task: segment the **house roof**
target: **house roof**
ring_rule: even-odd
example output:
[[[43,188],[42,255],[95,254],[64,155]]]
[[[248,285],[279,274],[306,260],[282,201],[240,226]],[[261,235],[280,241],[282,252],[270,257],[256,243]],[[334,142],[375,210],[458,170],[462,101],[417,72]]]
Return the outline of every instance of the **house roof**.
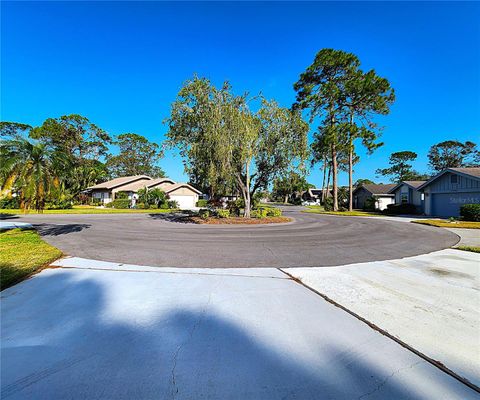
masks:
[[[394,186],[392,189],[390,189],[389,193],[392,193],[405,184],[413,189],[418,189],[421,185],[425,183],[427,181],[421,180],[423,181],[403,181]]]
[[[171,184],[176,184],[176,182],[171,179],[167,178],[155,178],[157,179],[153,179],[146,184],[145,186],[150,187],[159,185],[163,183],[167,182]]]
[[[165,193],[169,193],[178,189],[182,187],[186,187],[198,194],[201,194],[201,192],[192,186],[186,183],[177,183],[163,189]]]
[[[117,178],[98,184],[97,184],[86,189],[111,189],[128,184],[134,182],[143,178],[144,179],[152,180],[152,178],[146,175],[137,175],[133,176],[129,176]]]
[[[442,171],[421,185],[418,189],[422,189],[430,184],[442,176],[447,173],[453,173],[477,180],[480,180],[480,167],[466,167],[464,168],[448,168]]]
[[[398,186],[395,184],[364,184],[359,187],[355,189],[355,191],[360,190],[358,189],[363,188],[365,189],[373,195],[384,195],[388,196],[392,195],[388,192],[396,186]]]

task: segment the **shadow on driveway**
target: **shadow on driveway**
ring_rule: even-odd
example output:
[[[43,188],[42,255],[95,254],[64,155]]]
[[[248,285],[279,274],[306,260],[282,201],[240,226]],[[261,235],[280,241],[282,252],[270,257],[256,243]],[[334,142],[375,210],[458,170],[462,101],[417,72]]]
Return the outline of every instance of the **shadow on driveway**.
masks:
[[[93,273],[67,273],[60,270],[51,270],[23,284],[21,290],[10,289],[2,303],[2,339],[1,388],[2,398],[15,399],[35,398],[39,400],[69,398],[140,399],[300,399],[416,399],[425,398],[427,392],[438,398],[440,388],[448,399],[473,398],[472,393],[457,382],[432,367],[422,368],[423,361],[409,354],[402,360],[391,360],[388,353],[381,357],[366,357],[360,343],[351,349],[335,337],[327,321],[318,321],[315,340],[325,332],[330,339],[318,345],[309,334],[292,341],[270,341],[239,324],[215,311],[207,296],[201,297],[197,309],[182,307],[164,308],[149,296],[151,277],[135,282],[145,286],[138,290],[132,287],[128,296],[121,285],[114,290],[102,280],[93,279]],[[275,329],[281,337],[289,328],[287,319]],[[397,346],[392,342],[379,349],[379,353]],[[140,295],[144,289],[145,302],[131,295]],[[362,328],[369,331],[366,337],[370,340],[378,334]],[[314,351],[307,355],[308,346]],[[382,343],[388,339],[376,338]],[[422,385],[429,387],[422,391]]]

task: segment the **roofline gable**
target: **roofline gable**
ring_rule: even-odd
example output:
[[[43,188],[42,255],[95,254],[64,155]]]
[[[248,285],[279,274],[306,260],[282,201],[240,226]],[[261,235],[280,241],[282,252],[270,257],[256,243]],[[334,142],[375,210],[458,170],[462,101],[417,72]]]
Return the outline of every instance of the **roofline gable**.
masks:
[[[462,172],[456,170],[452,168],[447,168],[439,173],[428,180],[423,184],[416,189],[420,190],[431,184],[433,182],[447,173],[454,173],[463,176],[467,178],[472,179],[479,181],[480,181],[479,177]]]

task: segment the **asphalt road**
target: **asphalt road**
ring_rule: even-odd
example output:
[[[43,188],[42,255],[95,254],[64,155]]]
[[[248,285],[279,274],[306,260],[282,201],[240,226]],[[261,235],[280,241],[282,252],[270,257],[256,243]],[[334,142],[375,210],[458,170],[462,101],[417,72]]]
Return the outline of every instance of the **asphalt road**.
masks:
[[[389,221],[376,218],[343,217],[303,213],[297,208],[286,208],[284,215],[295,218],[294,222],[286,224],[240,226],[196,225],[168,221],[171,215],[159,214],[106,214],[80,215],[70,214],[58,215],[50,214],[21,216],[15,220],[33,223],[45,240],[63,251],[68,255],[99,260],[142,265],[184,267],[300,267],[344,265],[352,263],[394,259],[422,254],[450,247],[458,242],[458,236],[444,229],[403,222]]]

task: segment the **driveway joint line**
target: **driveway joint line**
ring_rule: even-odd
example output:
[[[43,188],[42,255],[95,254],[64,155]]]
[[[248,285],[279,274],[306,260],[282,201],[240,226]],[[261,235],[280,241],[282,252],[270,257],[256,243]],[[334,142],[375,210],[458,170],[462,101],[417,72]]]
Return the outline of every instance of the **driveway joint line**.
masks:
[[[400,339],[394,336],[387,331],[383,329],[342,305],[330,298],[326,295],[307,285],[299,279],[293,276],[281,268],[278,268],[279,271],[290,277],[291,280],[301,285],[312,292],[321,297],[326,301],[356,318],[381,334],[396,342],[398,344],[444,372],[465,385],[477,392],[480,393],[480,387],[471,382],[467,379],[459,375],[447,367],[439,361],[433,359],[409,345]]]
[[[271,276],[265,276],[247,275],[226,273],[224,274],[217,273],[197,272],[168,271],[161,271],[133,270],[121,269],[86,267],[75,267],[56,265],[52,265],[46,268],[55,269],[66,269],[81,270],[104,271],[121,272],[144,273],[155,273],[168,274],[191,275],[220,276],[237,277],[253,278],[274,279],[285,280],[289,280],[290,278],[279,277]],[[169,268],[167,267],[157,267],[160,268]],[[212,268],[212,270],[219,269],[217,268]],[[241,268],[244,269],[251,269],[249,268]],[[274,269],[279,269],[277,268],[271,268]]]

